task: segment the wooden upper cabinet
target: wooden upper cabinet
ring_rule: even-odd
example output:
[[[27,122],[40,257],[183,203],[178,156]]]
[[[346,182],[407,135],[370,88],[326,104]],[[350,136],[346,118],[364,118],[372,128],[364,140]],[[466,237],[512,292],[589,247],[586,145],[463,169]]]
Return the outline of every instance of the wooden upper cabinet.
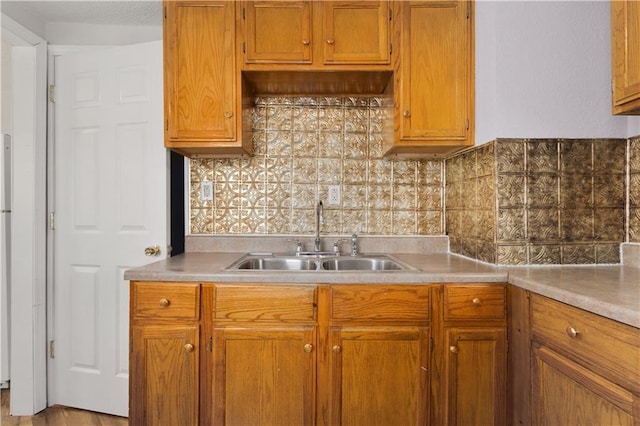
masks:
[[[390,26],[391,12],[388,1],[327,1],[321,3],[324,18],[323,27],[324,64],[390,64]]]
[[[387,154],[447,154],[468,145],[473,145],[474,71],[473,2],[469,1],[404,1],[396,3],[397,13],[401,15],[396,24],[400,26],[397,32],[400,41],[400,57],[395,69],[395,135],[393,143],[387,145]]]
[[[612,92],[613,114],[640,114],[640,2],[629,0],[622,1],[616,0],[611,2],[612,55]]]
[[[243,7],[243,17],[245,21],[244,38],[245,63],[282,63],[309,64],[312,60],[312,53],[311,38],[312,24],[311,3],[307,1],[271,1],[248,1]]]
[[[165,1],[164,41],[165,87],[165,146],[186,155],[211,154],[213,147],[227,154],[241,154],[251,152],[240,140],[242,102],[238,85],[239,77],[236,66],[236,46],[235,3],[227,1]]]
[[[391,13],[389,2],[385,0],[343,1],[333,1],[257,0],[243,2],[242,19],[244,23],[244,39],[243,43],[244,63],[251,69],[261,64],[280,65],[288,64],[307,65],[313,68],[322,68],[333,65],[390,65],[390,23]]]

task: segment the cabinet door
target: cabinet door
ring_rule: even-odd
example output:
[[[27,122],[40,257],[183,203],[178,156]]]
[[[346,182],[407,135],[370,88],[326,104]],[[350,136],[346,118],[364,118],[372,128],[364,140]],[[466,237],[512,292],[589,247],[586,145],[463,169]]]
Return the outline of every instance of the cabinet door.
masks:
[[[388,1],[367,1],[331,1],[321,2],[324,16],[323,30],[324,60],[325,64],[338,64],[342,63],[355,64],[388,64],[390,60],[390,10]]]
[[[198,425],[199,380],[198,382],[199,363],[198,326],[135,326],[132,331],[132,346],[134,350],[131,357],[130,382],[130,425]]]
[[[500,328],[470,329],[446,329],[448,355],[446,359],[446,412],[448,425],[506,425],[506,343],[505,330]]]
[[[640,2],[628,0],[629,1],[611,1],[612,50],[613,106],[613,114],[631,113],[640,114]]]
[[[375,327],[332,327],[330,334],[329,354],[330,386],[330,397],[331,411],[328,424],[341,425],[424,425],[428,419],[429,348],[429,329],[425,327],[379,326]]]
[[[315,381],[316,345],[315,326],[307,327],[214,327],[213,356],[213,388],[214,424],[225,425],[314,425],[315,405]]]
[[[311,63],[312,58],[311,41],[311,1],[275,0],[268,1],[248,1],[244,7],[245,31],[245,63],[293,63],[302,64]]]
[[[539,425],[634,425],[633,415],[634,395],[628,391],[606,380],[583,367],[560,355],[544,347],[534,349],[532,411],[534,419],[533,423]]]
[[[465,1],[401,1],[402,20],[400,69],[396,71],[400,77],[400,99],[397,105],[396,120],[399,121],[400,140],[411,140],[430,141],[434,143],[459,145],[469,143],[473,101],[473,63],[472,20],[470,16],[472,3]]]
[[[193,145],[202,144],[213,141],[236,141],[237,116],[235,109],[237,92],[236,86],[235,35],[235,3],[227,1],[165,1],[166,13],[164,30],[165,50],[165,117],[168,121],[165,125],[165,142],[168,147],[180,146],[180,142]]]

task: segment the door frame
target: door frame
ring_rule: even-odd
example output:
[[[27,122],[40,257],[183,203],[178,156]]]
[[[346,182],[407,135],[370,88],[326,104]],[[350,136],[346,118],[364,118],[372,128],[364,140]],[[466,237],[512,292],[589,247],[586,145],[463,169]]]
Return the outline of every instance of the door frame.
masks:
[[[46,408],[47,396],[46,293],[47,223],[46,219],[47,175],[47,41],[2,13],[2,37],[12,45],[12,84],[13,138],[13,212],[11,292],[10,309],[10,415],[31,415]]]

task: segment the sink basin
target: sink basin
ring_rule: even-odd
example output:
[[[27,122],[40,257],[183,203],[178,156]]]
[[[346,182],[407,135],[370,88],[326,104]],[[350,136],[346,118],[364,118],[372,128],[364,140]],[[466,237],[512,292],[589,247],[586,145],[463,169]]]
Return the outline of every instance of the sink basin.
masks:
[[[248,270],[294,270],[298,271],[305,270],[314,270],[318,269],[318,264],[315,260],[306,258],[303,259],[299,258],[265,257],[258,257],[243,260],[233,267],[233,269]]]
[[[328,257],[324,254],[312,257],[300,256],[266,254],[262,255],[254,254],[249,254],[244,256],[233,264],[226,268],[228,270],[252,270],[275,271],[393,271],[412,270],[413,268],[385,255],[361,256],[356,257],[340,256],[336,256]]]
[[[386,258],[370,258],[338,258],[322,261],[322,268],[326,270],[349,271],[377,271],[404,270],[406,268],[393,260]]]

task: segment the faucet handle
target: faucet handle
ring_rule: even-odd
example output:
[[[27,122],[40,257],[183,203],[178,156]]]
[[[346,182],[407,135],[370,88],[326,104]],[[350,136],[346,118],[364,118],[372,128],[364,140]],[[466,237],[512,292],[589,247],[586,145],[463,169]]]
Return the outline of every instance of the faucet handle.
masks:
[[[351,256],[358,256],[359,252],[358,250],[357,239],[357,233],[354,232],[351,237]]]
[[[290,242],[295,242],[296,244],[296,256],[299,256],[303,250],[303,243],[298,239],[288,239],[285,241]]]
[[[336,240],[333,245],[333,251],[337,256],[341,256],[340,255],[339,245],[341,242],[348,241],[350,240],[348,238],[341,238],[337,240]]]

